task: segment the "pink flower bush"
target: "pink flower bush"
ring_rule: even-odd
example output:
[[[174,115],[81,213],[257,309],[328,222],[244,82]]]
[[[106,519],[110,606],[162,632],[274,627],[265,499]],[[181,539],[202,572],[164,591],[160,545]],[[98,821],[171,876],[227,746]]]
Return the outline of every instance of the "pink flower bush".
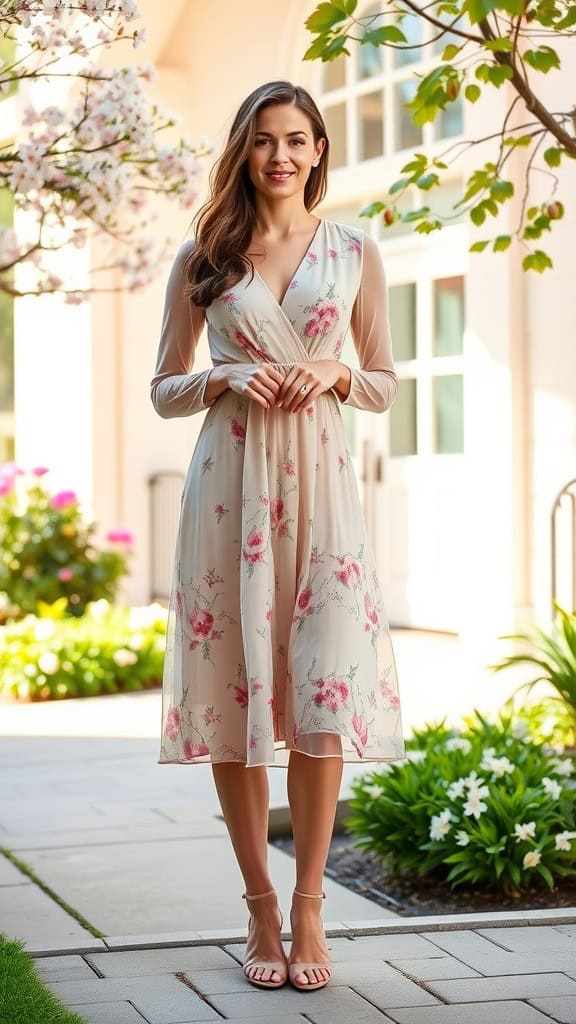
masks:
[[[50,503],[54,509],[61,509],[77,503],[77,497],[76,492],[69,490],[63,490],[51,496]]]
[[[134,535],[130,530],[121,528],[113,529],[107,532],[106,537],[107,540],[112,543],[122,543],[131,546],[134,542]]]

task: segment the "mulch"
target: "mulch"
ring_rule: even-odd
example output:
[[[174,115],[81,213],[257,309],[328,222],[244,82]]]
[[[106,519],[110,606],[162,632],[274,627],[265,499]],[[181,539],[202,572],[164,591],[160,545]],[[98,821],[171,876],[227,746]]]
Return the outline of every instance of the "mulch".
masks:
[[[423,879],[413,875],[394,876],[374,854],[354,847],[354,838],[343,831],[333,835],[325,874],[354,892],[399,915],[407,917],[443,914],[541,909],[576,906],[576,880],[561,880],[553,891],[543,884],[517,896],[460,886],[452,890],[445,881],[428,877]],[[292,837],[279,837],[272,840],[272,844],[290,855],[295,856]]]

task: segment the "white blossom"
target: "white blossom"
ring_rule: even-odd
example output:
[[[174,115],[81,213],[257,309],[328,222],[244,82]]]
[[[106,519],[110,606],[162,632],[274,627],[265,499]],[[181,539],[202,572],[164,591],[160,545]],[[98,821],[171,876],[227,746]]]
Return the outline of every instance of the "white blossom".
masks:
[[[125,648],[118,648],[113,655],[113,659],[119,667],[125,667],[137,663],[138,657],[136,653]]]
[[[541,858],[540,852],[536,850],[529,850],[525,855],[523,859],[523,868],[529,868],[537,866],[540,862]]]
[[[472,747],[471,743],[467,738],[455,736],[448,739],[445,744],[445,749],[450,752],[455,750],[459,750],[465,753],[469,753]]]
[[[426,751],[418,750],[407,750],[406,753],[406,758],[410,761],[416,763],[423,762],[426,758]]]
[[[544,789],[546,793],[553,797],[554,799],[558,799],[561,795],[562,789],[561,785],[555,780],[545,776],[542,780],[543,789]]]
[[[433,840],[441,840],[450,831],[451,827],[450,822],[455,819],[449,807],[444,810],[437,815],[432,816],[430,828],[430,838]]]
[[[513,834],[517,841],[523,841],[529,838],[534,838],[536,826],[535,820],[524,824],[517,823],[514,827],[514,832]]]
[[[456,834],[456,844],[463,847],[468,845],[470,841],[470,838],[466,831],[462,830],[458,830]]]
[[[42,653],[38,659],[38,666],[43,673],[47,675],[54,675],[60,670],[60,662],[58,656],[52,652],[47,651],[47,652]]]
[[[480,800],[479,792],[473,791],[469,791],[468,799],[463,807],[463,813],[466,815],[470,815],[474,817],[478,820],[483,811],[487,810],[487,804]]]
[[[382,786],[377,784],[366,786],[363,791],[369,795],[371,799],[377,799],[381,796],[384,791]]]
[[[512,772],[515,766],[507,757],[503,756],[499,758],[493,756],[485,751],[480,767],[485,770],[491,772],[494,776],[499,777]]]
[[[552,758],[550,762],[550,767],[554,772],[556,774],[563,776],[570,776],[574,771],[574,764],[571,758]]]
[[[560,850],[567,851],[571,850],[571,840],[576,839],[576,832],[564,831],[555,835],[555,846],[556,850]]]

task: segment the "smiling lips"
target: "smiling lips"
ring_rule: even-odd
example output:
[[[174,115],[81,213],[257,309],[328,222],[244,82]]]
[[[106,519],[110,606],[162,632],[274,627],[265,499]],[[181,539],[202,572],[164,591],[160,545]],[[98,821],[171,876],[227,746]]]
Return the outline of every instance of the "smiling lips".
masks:
[[[267,172],[267,175],[272,181],[279,182],[287,181],[295,172]]]

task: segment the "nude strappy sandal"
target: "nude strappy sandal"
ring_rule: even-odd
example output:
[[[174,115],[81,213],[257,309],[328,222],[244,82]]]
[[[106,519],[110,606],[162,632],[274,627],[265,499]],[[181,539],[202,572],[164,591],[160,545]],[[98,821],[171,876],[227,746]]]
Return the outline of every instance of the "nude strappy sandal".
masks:
[[[293,987],[301,991],[307,991],[319,989],[325,987],[331,979],[332,973],[330,965],[326,963],[313,963],[295,962],[288,965],[289,979]],[[328,971],[328,977],[321,981],[313,982],[312,980],[302,985],[294,980],[299,974],[304,973],[308,970],[319,970]],[[295,894],[303,897],[315,899],[325,899],[327,895],[323,892],[319,895],[304,893],[294,889]]]
[[[250,984],[262,988],[280,988],[287,982],[287,966],[286,961],[265,961],[257,957],[253,957],[243,963],[243,972],[246,979]],[[266,981],[251,977],[245,972],[252,967],[257,967],[270,970],[279,973],[281,977],[281,981],[274,981],[270,980]],[[254,895],[242,894],[242,898],[248,901],[253,900],[262,899],[268,896],[275,894],[275,890],[271,890],[263,894]],[[252,915],[250,915],[248,933],[252,922]],[[281,930],[283,925],[283,917],[280,910],[281,924]]]

